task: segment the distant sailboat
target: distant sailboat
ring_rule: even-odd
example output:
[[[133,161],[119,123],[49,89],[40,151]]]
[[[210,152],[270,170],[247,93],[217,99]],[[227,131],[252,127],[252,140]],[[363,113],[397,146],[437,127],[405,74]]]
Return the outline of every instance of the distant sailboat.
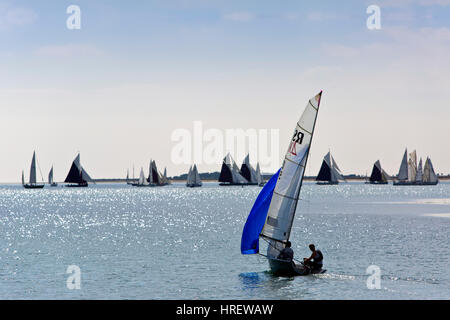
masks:
[[[223,162],[220,174],[218,181],[219,181],[221,186],[242,185],[247,185],[248,181],[239,173],[239,169],[229,153],[228,153],[224,159]]]
[[[409,154],[409,160],[407,160],[407,148],[405,150],[397,177],[397,181],[394,181],[394,185],[408,186],[409,185],[435,185],[438,183],[438,179],[434,171],[430,158],[427,157],[424,168],[422,165],[422,158],[417,166],[417,155],[415,150]]]
[[[164,186],[168,184],[169,184],[169,180],[162,175],[158,170],[156,164],[157,163],[153,160],[150,161],[149,170],[149,176],[147,179],[148,184],[149,182],[149,186]]]
[[[322,91],[310,100],[295,128],[295,132],[285,157],[282,168],[268,181],[258,196],[248,217],[242,233],[241,254],[259,254],[259,239],[263,237],[268,243],[267,256],[271,270],[276,275],[283,275],[290,276],[310,274],[310,269],[296,264],[292,261],[281,260],[277,258],[279,253],[285,246],[290,237],[300,193],[318,112]],[[326,272],[321,269],[317,273]]]
[[[257,185],[258,183],[258,179],[256,170],[251,166],[249,159],[249,153],[245,158],[241,166],[240,172],[239,172],[241,176],[245,178],[248,182],[247,184],[250,185]]]
[[[438,184],[439,181],[437,176],[435,173],[433,166],[429,157],[427,157],[424,168],[423,173],[422,185],[434,185]]]
[[[27,185],[25,182],[24,173],[22,170],[22,184],[25,189],[42,189],[44,186],[44,184],[39,184],[37,183],[36,174],[36,159],[35,152],[33,152],[33,155],[30,168],[30,173],[29,182]]]
[[[256,177],[258,186],[264,186],[265,184],[263,177],[260,170],[260,166],[258,162],[257,164],[256,171]]]
[[[379,160],[378,160],[374,163],[371,175],[369,179],[369,183],[372,184],[388,184],[389,175],[382,169],[381,164]]]
[[[328,185],[337,184],[341,181],[345,181],[344,177],[343,177],[341,172],[330,152],[328,152],[325,156],[323,160],[322,165],[316,178],[317,184],[322,185]]]
[[[421,183],[423,179],[423,173],[422,158],[420,158],[419,165],[418,165],[416,174],[415,178],[415,182],[417,183]]]
[[[48,176],[48,182],[51,187],[55,187],[58,185],[55,181],[54,183],[53,172],[53,166],[52,166]]]
[[[133,186],[140,187],[144,187],[151,186],[148,183],[146,178],[145,177],[144,171],[142,167],[141,166],[140,174],[137,182],[135,182],[129,183]]]
[[[88,182],[93,182],[92,178],[91,178],[81,165],[80,160],[80,154],[78,154],[74,160],[72,164],[68,174],[64,182],[69,184],[65,185],[68,187],[86,187],[88,186]]]
[[[165,167],[164,172],[162,176],[162,183],[166,185],[172,184],[171,183],[167,176],[167,167],[166,169]]]
[[[188,187],[201,187],[202,185],[202,183],[196,166],[195,163],[193,167],[191,166],[188,173],[186,185]]]

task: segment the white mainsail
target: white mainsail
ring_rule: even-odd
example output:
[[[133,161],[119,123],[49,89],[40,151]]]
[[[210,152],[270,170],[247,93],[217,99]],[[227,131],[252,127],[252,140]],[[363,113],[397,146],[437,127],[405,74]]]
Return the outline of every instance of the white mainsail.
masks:
[[[413,152],[409,154],[410,157],[408,161],[408,179],[411,183],[412,182],[416,181],[417,167],[417,159],[416,150],[413,151]]]
[[[424,170],[423,178],[423,182],[430,183],[437,183],[438,181],[437,175],[435,174],[433,166],[431,162],[430,158],[427,157],[427,159],[425,163]]]
[[[345,181],[344,177],[343,177],[341,172],[336,162],[332,156],[330,152],[325,157],[327,160],[326,160],[330,166],[331,170],[331,181],[335,182],[341,180]]]
[[[194,181],[192,171],[192,167],[191,165],[187,176],[186,185],[190,185],[194,183]]]
[[[256,183],[257,181],[258,185],[261,185],[263,182],[263,178],[261,174],[260,167],[259,163],[257,163],[256,172]]]
[[[230,156],[232,163],[231,170],[233,183],[245,184],[248,183],[247,179],[244,178],[240,173],[240,171],[236,163],[232,157]]]
[[[408,169],[407,154],[407,150],[406,148],[402,159],[398,174],[398,180],[408,180]]]
[[[194,175],[194,183],[197,185],[202,185],[202,184],[198,170],[195,164],[194,165],[194,169],[193,167]]]
[[[30,172],[29,183],[32,185],[36,184],[37,180],[36,177],[36,165],[35,152],[33,152],[32,162],[31,163]]]
[[[81,176],[84,181],[89,182],[93,182],[93,180],[92,179],[81,165],[80,156],[80,154],[78,154],[74,161],[74,163],[78,169],[81,173]]]
[[[306,164],[310,148],[312,137],[314,130],[322,92],[310,99],[300,119],[297,123],[294,134],[284,160],[273,194],[265,224],[262,231],[261,236],[268,238],[274,243],[278,243],[283,242],[289,239],[293,221],[298,201]],[[268,247],[268,256],[273,256],[275,253],[271,246]]]
[[[416,177],[415,181],[421,183],[423,178],[422,163],[422,159],[420,159],[419,164],[417,170]]]
[[[24,171],[22,169],[22,185],[25,185]]]
[[[140,174],[138,182],[139,185],[144,185],[145,183],[145,177],[144,172],[142,166],[141,168]]]

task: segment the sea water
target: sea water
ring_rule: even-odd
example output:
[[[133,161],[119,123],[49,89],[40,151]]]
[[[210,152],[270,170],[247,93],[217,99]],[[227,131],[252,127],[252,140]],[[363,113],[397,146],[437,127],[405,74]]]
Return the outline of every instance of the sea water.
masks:
[[[236,187],[221,187],[216,183],[206,183],[200,188],[186,188],[182,183],[158,188],[138,188],[122,184],[97,184],[84,188],[46,187],[42,190],[26,190],[17,185],[0,185],[0,299],[450,299],[450,293],[450,183],[441,183],[436,186],[418,186],[366,185],[362,183],[348,183],[335,186],[319,186],[305,181],[292,230],[291,239],[297,260],[309,256],[308,243],[314,243],[324,254],[325,274],[292,278],[276,277],[271,274],[266,259],[258,255],[244,256],[240,253],[241,233],[248,214],[261,188],[256,186]]]

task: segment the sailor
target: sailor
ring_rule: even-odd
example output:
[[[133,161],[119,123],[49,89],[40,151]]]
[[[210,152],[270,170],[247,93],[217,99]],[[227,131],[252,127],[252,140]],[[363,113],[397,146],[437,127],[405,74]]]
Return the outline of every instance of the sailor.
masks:
[[[292,261],[294,256],[294,253],[291,247],[291,242],[289,241],[287,241],[284,249],[280,251],[279,256],[278,254],[277,259],[289,261]]]
[[[313,270],[321,270],[323,265],[323,255],[321,251],[316,249],[314,244],[310,244],[309,247],[312,252],[311,256],[308,258],[304,258],[304,264],[311,268]]]

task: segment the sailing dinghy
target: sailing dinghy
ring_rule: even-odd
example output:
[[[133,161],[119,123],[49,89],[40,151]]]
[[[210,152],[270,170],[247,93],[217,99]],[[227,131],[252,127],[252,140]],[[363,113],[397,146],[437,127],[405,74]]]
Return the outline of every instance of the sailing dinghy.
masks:
[[[36,159],[35,152],[34,150],[31,163],[30,172],[29,183],[27,184],[25,183],[24,174],[22,170],[22,184],[25,189],[40,189],[44,188],[44,184],[39,184],[37,183],[36,174]]]
[[[190,167],[187,178],[186,185],[188,187],[201,187],[202,185],[202,184],[198,170],[195,164],[194,165],[193,167]]]
[[[266,256],[273,274],[284,276],[306,275],[312,273],[309,268],[301,264],[297,265],[292,261],[288,261],[277,259],[279,253],[285,246],[289,239],[298,202],[316,121],[322,93],[322,91],[309,101],[296,127],[282,166],[278,171],[265,185],[258,196],[250,212],[243,230],[241,242],[241,254],[259,254],[259,238],[263,239],[269,243]],[[313,273],[322,273],[326,270],[319,270]]]

